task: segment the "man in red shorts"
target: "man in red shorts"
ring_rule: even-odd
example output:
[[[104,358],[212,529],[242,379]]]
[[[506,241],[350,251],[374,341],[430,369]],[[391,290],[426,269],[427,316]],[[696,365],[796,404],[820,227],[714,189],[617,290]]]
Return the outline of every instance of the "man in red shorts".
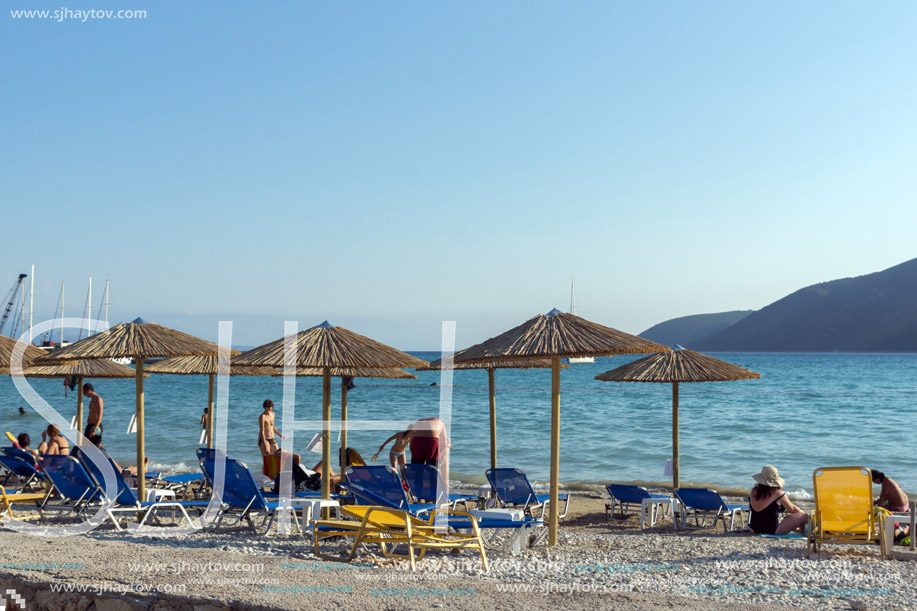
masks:
[[[447,487],[449,470],[448,462],[451,445],[443,422],[437,417],[420,419],[408,429],[414,432],[410,442],[411,464],[427,464],[439,467],[443,479]]]

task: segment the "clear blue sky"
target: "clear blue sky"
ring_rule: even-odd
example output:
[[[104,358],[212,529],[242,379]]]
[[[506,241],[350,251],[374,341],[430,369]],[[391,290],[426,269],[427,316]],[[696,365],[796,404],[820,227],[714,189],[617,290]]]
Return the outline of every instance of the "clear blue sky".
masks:
[[[757,309],[811,283],[878,271],[916,256],[917,201],[917,5],[912,2],[574,2],[131,2],[7,0],[0,15],[0,197],[4,230],[0,293],[33,262],[36,266],[36,313],[51,317],[61,281],[67,280],[68,314],[80,315],[89,274],[98,288],[110,278],[113,322],[139,316],[213,338],[219,318],[236,320],[234,343],[253,345],[281,337],[285,318],[310,326],[326,319],[404,349],[438,348],[441,320],[457,320],[458,347],[481,341],[554,306],[568,308],[570,274],[576,275],[580,315],[634,334],[671,317],[736,309]],[[60,8],[144,8],[144,20],[14,20],[7,9]]]

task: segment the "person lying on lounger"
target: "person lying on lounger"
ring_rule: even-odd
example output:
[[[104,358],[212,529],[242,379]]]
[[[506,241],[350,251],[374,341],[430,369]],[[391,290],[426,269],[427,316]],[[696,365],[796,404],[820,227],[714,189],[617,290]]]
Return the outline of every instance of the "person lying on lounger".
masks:
[[[788,499],[782,489],[785,482],[779,475],[777,469],[772,466],[765,466],[760,473],[752,476],[757,483],[751,491],[750,500],[751,513],[749,524],[754,532],[760,534],[774,534],[781,535],[796,531],[801,533],[808,519],[808,515]],[[788,512],[787,516],[780,520],[779,513],[784,510]]]

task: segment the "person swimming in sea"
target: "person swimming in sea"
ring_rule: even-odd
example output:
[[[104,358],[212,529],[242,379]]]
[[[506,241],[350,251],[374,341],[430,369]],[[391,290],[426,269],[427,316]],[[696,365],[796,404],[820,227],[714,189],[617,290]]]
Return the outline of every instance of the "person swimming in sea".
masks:
[[[26,415],[26,412],[24,408],[23,407],[19,407],[18,410],[18,415]]]
[[[405,458],[405,453],[413,435],[413,431],[407,430],[395,434],[390,437],[379,447],[379,451],[371,457],[371,462],[375,462],[381,452],[390,441],[394,441],[391,449],[389,452],[389,458],[391,466],[397,468],[404,467],[406,463]]]

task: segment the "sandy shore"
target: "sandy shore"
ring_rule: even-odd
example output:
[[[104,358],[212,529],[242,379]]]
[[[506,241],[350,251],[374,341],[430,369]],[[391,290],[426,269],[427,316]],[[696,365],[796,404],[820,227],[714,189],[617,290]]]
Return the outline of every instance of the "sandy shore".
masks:
[[[322,561],[311,554],[311,543],[298,536],[258,536],[235,526],[176,539],[126,535],[105,526],[85,535],[63,538],[31,536],[1,529],[0,586],[17,590],[31,609],[75,610],[180,609],[207,611],[219,609],[346,609],[354,608],[421,609],[444,607],[475,609],[522,607],[544,609],[573,605],[588,608],[654,609],[770,609],[791,607],[827,609],[913,609],[917,586],[913,583],[914,563],[903,561],[880,561],[877,547],[833,547],[811,562],[805,558],[805,542],[764,539],[745,533],[724,533],[722,527],[675,533],[668,519],[642,532],[637,518],[610,522],[605,519],[603,499],[577,497],[563,525],[559,546],[534,548],[519,556],[494,551],[488,554],[493,568],[484,574],[476,554],[429,553],[417,572],[367,549],[351,565]]]

